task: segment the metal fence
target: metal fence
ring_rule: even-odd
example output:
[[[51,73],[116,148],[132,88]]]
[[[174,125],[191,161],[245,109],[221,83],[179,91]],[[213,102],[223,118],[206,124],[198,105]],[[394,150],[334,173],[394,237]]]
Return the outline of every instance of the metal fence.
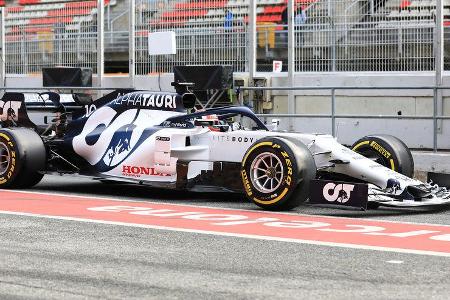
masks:
[[[396,0],[379,1],[375,0],[316,0],[299,2],[294,11],[295,32],[294,53],[295,58],[294,63],[295,72],[366,71],[434,71],[435,2],[423,0],[412,1]],[[231,1],[168,1],[138,0],[136,28],[137,54],[137,74],[144,74],[156,72],[170,72],[174,64],[233,64],[236,71],[248,71],[247,40],[248,12],[251,6],[249,0]],[[274,0],[257,1],[257,43],[256,47],[257,71],[272,71],[272,60],[283,60],[287,66],[288,46],[287,20],[283,17],[285,5],[284,1]],[[160,31],[173,30],[177,32],[178,52],[176,56],[148,57],[146,39],[148,32]],[[450,8],[445,11],[450,15]]]
[[[5,86],[6,77],[5,76],[5,31],[3,30],[4,26],[5,19],[4,10],[0,8],[0,86]]]
[[[97,1],[72,1],[74,2],[31,5],[23,7],[10,7],[5,9],[5,24],[4,28],[6,47],[6,73],[11,74],[25,74],[41,72],[43,67],[67,66],[92,68],[95,73],[97,68],[98,39],[97,16]]]
[[[406,3],[402,0],[389,0],[385,1],[367,0],[317,0],[308,3],[296,6],[294,14],[294,28],[295,68],[295,72],[366,71],[428,71],[434,69],[434,51],[433,46],[435,2],[416,1]],[[274,42],[266,44],[264,49],[259,50],[260,63],[258,67],[258,71],[270,71],[271,67],[270,60],[274,58],[285,59],[287,55],[288,36],[286,20],[282,20],[281,24],[269,23],[259,24],[259,32],[265,33],[269,42],[271,34]]]
[[[247,23],[243,20],[247,18],[247,11],[237,4],[224,6],[226,1],[174,1],[136,0],[136,23],[135,27],[136,33],[136,75],[153,73],[172,72],[173,66],[178,65],[204,64],[209,65],[231,65],[235,71],[246,71],[248,57],[247,32]],[[148,37],[152,32],[171,31],[176,32],[177,53],[173,55],[161,55],[149,56],[149,48]]]
[[[389,0],[385,1],[367,0],[317,0],[306,8],[306,22],[297,25],[296,36],[296,71],[428,71],[434,69],[434,55],[433,48],[435,23],[434,18],[435,5],[430,2],[420,1],[406,2],[402,0]]]
[[[250,34],[249,30],[250,0],[213,0],[205,1],[183,0],[106,0],[106,31],[104,35],[99,32],[97,7],[100,0],[87,1],[67,1],[5,8],[5,25],[2,31],[6,36],[6,72],[10,74],[24,74],[40,72],[42,68],[60,65],[93,68],[95,73],[98,65],[99,53],[98,39],[104,39],[106,50],[113,60],[119,54],[121,61],[128,60],[128,26],[122,26],[130,11],[134,11],[134,23],[129,25],[134,37],[134,70],[137,75],[166,72],[172,72],[173,65],[202,64],[212,65],[217,64],[232,65],[235,71],[249,71],[250,54],[255,53],[258,71],[272,71],[272,60],[284,60],[286,72],[288,57],[288,34],[285,15],[285,0],[271,0],[257,1],[256,51],[249,51]],[[436,2],[427,0],[306,0],[296,2],[294,17],[294,72],[411,71],[434,71],[436,49],[434,45]],[[177,50],[176,55],[161,55],[149,56],[148,36],[157,31],[172,31],[176,32]],[[444,4],[444,15],[450,18],[450,5]],[[450,35],[445,45],[447,51],[450,44]],[[447,59],[446,69],[450,69],[450,59]]]

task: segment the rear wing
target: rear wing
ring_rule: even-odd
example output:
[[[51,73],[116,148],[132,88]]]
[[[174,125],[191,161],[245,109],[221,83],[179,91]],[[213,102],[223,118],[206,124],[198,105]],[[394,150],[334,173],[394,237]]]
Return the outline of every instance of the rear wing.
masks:
[[[25,127],[34,128],[35,126],[28,117],[27,108],[25,104],[25,95],[22,93],[5,93],[0,101],[0,123],[1,127],[7,127],[18,126]]]
[[[94,103],[98,107],[102,106],[121,96],[134,91],[129,89],[118,89],[94,101],[89,95],[73,93],[63,94],[52,92],[45,92],[41,93],[37,92],[24,93],[14,92],[6,92],[0,100],[0,127],[20,127],[35,128],[40,125],[44,125],[44,119],[40,117],[30,117],[30,114],[37,111],[50,113],[70,113],[75,117],[84,115],[87,108]],[[35,124],[32,120],[36,122]]]

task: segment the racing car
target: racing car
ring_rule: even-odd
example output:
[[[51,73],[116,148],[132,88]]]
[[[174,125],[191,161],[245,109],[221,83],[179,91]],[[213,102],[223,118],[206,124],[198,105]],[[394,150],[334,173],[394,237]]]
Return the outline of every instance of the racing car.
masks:
[[[311,134],[271,130],[247,107],[231,106],[195,111],[196,97],[189,90],[189,84],[175,83],[176,92],[158,92],[131,90],[117,90],[96,100],[51,92],[34,94],[18,93],[5,93],[0,101],[0,188],[9,189],[29,188],[39,183],[45,174],[76,175],[90,176],[101,181],[116,181],[179,190],[217,190],[243,193],[250,201],[267,210],[288,210],[296,207],[309,198],[313,202],[318,197],[330,204],[345,204],[356,198],[363,198],[362,208],[381,205],[403,207],[442,205],[450,203],[450,193],[444,188],[413,179],[414,163],[408,147],[397,138],[387,135],[372,135],[361,138],[350,147],[339,144],[334,137],[324,134]]]

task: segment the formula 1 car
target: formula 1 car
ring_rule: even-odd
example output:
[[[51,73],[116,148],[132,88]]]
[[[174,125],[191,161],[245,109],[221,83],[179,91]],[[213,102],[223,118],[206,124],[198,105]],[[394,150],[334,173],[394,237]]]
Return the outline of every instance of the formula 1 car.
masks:
[[[355,198],[362,198],[364,202],[355,204],[365,208],[367,204],[404,207],[450,204],[450,194],[446,189],[413,179],[414,165],[411,153],[403,142],[392,136],[382,135],[367,136],[358,141],[350,148],[340,144],[330,135],[270,131],[267,127],[249,108],[232,106],[189,112],[194,109],[196,98],[189,90],[187,84],[174,84],[177,93],[123,90],[118,90],[94,101],[73,95],[64,95],[51,92],[41,94],[5,93],[0,102],[0,188],[28,188],[38,184],[45,174],[85,175],[100,180],[116,181],[182,190],[202,190],[211,189],[244,193],[256,205],[269,210],[287,210],[296,207],[309,198],[323,198],[324,203],[345,205]]]

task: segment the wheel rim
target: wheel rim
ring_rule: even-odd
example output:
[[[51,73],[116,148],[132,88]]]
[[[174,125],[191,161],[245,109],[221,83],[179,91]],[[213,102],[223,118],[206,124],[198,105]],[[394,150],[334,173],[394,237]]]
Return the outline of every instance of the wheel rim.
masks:
[[[250,178],[254,186],[259,192],[264,193],[271,193],[275,191],[279,188],[282,183],[283,177],[283,173],[284,169],[281,161],[275,154],[268,152],[258,155],[253,161],[250,170]]]
[[[10,151],[6,144],[0,142],[0,175],[4,175],[7,171],[8,170],[10,165],[11,159]]]

